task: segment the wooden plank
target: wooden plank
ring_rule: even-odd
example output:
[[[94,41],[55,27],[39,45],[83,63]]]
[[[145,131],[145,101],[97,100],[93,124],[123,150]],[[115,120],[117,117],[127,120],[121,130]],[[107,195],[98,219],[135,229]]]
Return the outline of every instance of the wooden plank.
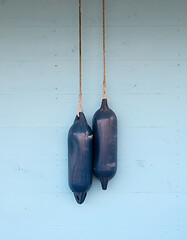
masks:
[[[34,226],[34,232],[33,230],[33,226],[21,226],[14,227],[16,226],[3,227],[0,235],[3,239],[3,237],[11,237],[13,233],[15,238],[20,239],[26,239],[31,240],[37,238],[38,236],[42,236],[46,235],[46,240],[50,240],[54,238],[57,239],[61,237],[63,232],[63,236],[65,235],[67,240],[71,240],[80,236],[87,236],[91,240],[95,240],[99,236],[107,236],[107,240],[112,240],[116,237],[120,240],[124,238],[139,239],[143,240],[144,239],[149,239],[156,240],[159,238],[163,239],[167,238],[171,240],[179,239],[183,239],[183,236],[186,236],[186,228],[183,226],[153,226],[148,224],[145,231],[145,227],[141,225],[141,219],[139,219],[140,223],[129,225],[131,224],[127,224],[121,227],[122,226],[97,226],[97,228],[94,226],[89,227],[81,226],[76,227],[74,226],[65,226],[57,225],[53,226],[49,225],[43,226]],[[136,232],[134,229],[137,225],[140,226]]]
[[[78,104],[78,95],[68,94],[61,95],[60,93],[52,94],[31,94],[23,93],[21,94],[1,94],[0,98],[1,118],[0,127],[67,127],[71,125],[75,117]],[[114,94],[116,93],[108,95],[110,100],[109,105],[116,113],[119,119],[119,126],[122,130],[127,127],[146,127],[171,127],[175,126],[175,128],[186,126],[185,103],[187,99],[187,94]],[[91,123],[94,112],[100,107],[100,94],[86,94],[83,96],[84,110],[88,118],[88,122]],[[120,107],[123,102],[123,108]]]
[[[181,215],[180,211],[184,208],[187,195],[183,193],[178,195],[174,193],[167,194],[161,193],[134,193],[128,194],[120,193],[112,195],[108,192],[97,191],[97,198],[92,197],[94,193],[90,192],[89,196],[85,202],[84,207],[77,208],[75,201],[73,198],[72,194],[56,194],[52,193],[48,194],[39,193],[25,194],[9,194],[3,195],[0,202],[3,207],[2,216],[5,221],[1,223],[1,227],[8,226],[17,226],[17,232],[20,232],[19,226],[35,228],[40,221],[40,227],[55,226],[64,227],[68,226],[71,230],[74,228],[78,228],[82,231],[84,228],[91,227],[97,228],[102,227],[121,227],[120,234],[123,228],[132,228],[129,233],[132,232],[133,227],[138,225],[140,228],[145,226],[150,227],[172,227],[176,230],[178,226],[182,226],[179,219]],[[89,218],[86,217],[87,212],[89,209]],[[144,229],[142,234],[147,232]],[[111,205],[116,206],[111,209]],[[17,216],[16,218],[12,218],[11,216]],[[13,196],[14,201],[10,200]],[[183,222],[184,225],[187,222]],[[118,220],[120,217],[121,221]],[[157,234],[160,235],[159,231]]]
[[[122,1],[124,0],[109,0],[106,4],[106,24],[110,26],[137,25],[187,25],[186,12],[187,4],[185,0],[178,0],[177,2],[169,0],[151,2],[148,0],[141,0],[141,2],[137,0],[132,1],[130,0]],[[17,0],[15,5],[15,0],[8,0],[10,1],[2,0],[0,7],[0,26],[73,26],[77,26],[77,19],[78,15],[77,6],[77,2],[72,0],[65,0],[61,1],[55,0],[52,1],[48,0],[39,0],[41,1],[33,0],[32,2],[28,0]],[[93,0],[83,1],[83,25],[90,26],[102,26],[102,2],[98,0],[92,1]]]
[[[151,27],[147,26],[139,27],[140,26],[132,27],[108,27],[106,34],[106,55],[108,60],[137,60],[141,61],[148,60],[161,61],[170,60],[187,60],[187,52],[186,48],[187,44],[185,40],[187,33],[187,26],[181,26],[180,28],[176,26],[166,27],[168,26]],[[4,46],[1,50],[0,61],[55,61],[59,60],[64,61],[73,61],[78,60],[78,44],[77,40],[78,30],[76,27],[59,27],[55,29],[51,27],[25,27],[15,28],[0,28],[0,44]],[[86,60],[102,60],[102,43],[100,39],[102,39],[102,28],[98,27],[89,28],[88,26],[82,29],[82,42],[83,46],[82,57]]]
[[[107,61],[107,67],[106,71],[107,81],[107,88],[109,95],[118,93],[122,94],[139,93],[162,93],[187,93],[187,83],[186,79],[187,71],[187,61],[174,61],[170,60],[166,61],[121,61]],[[76,61],[68,62],[70,61],[57,61],[53,61],[45,62],[46,61],[36,62],[35,61],[29,62],[25,61],[19,62],[0,62],[1,79],[0,94],[9,93],[29,93],[78,94],[78,62]],[[82,66],[83,70],[82,74],[83,82],[83,92],[92,94],[95,93],[101,94],[102,90],[102,60],[97,61],[83,61]]]
[[[111,197],[115,194],[121,193],[121,188],[123,194],[136,193],[174,193],[178,194],[183,193],[187,193],[185,184],[181,181],[185,179],[183,174],[181,175],[182,171],[181,167],[186,167],[184,161],[179,160],[179,161],[171,159],[155,159],[119,160],[118,165],[118,172],[114,180],[109,182],[108,193]],[[67,160],[43,159],[37,158],[39,159],[32,160],[30,155],[27,159],[26,155],[24,158],[1,161],[0,162],[0,167],[3,171],[0,176],[0,182],[6,182],[8,178],[9,180],[5,185],[1,184],[0,191],[1,195],[9,193],[22,194],[28,194],[41,193],[45,194],[49,193],[58,194],[71,193],[71,192],[68,186],[68,164]],[[92,191],[97,192],[101,190],[100,182],[94,178],[93,180]],[[164,170],[167,169],[167,172]]]

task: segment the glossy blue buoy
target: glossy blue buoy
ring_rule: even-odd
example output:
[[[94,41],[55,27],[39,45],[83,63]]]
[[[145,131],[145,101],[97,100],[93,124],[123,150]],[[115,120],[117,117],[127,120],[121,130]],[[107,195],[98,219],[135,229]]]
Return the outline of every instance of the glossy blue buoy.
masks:
[[[117,169],[117,118],[114,112],[109,108],[107,103],[107,99],[103,99],[102,101],[101,108],[94,114],[93,121],[93,170],[96,177],[100,180],[102,187],[103,191],[107,189],[108,181],[112,179],[116,173]]]
[[[91,128],[88,125],[84,115],[81,111],[78,116],[80,117],[76,116],[75,120],[69,131],[68,138],[68,170],[69,186],[74,194],[77,203],[82,204],[86,197],[87,193],[91,186],[92,182],[92,154],[93,136]]]

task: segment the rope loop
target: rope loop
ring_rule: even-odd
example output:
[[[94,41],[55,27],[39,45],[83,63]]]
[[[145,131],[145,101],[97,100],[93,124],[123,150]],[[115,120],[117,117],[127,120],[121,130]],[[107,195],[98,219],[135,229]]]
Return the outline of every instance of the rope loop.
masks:
[[[101,103],[104,97],[105,96],[107,100],[108,103],[108,96],[106,92],[107,91],[103,91],[103,93],[101,99]]]

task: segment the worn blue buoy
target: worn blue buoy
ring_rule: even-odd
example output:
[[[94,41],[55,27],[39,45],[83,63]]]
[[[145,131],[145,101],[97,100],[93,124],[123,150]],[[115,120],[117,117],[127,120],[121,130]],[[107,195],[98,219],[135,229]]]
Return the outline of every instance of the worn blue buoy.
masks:
[[[109,108],[107,103],[107,99],[103,99],[102,101],[101,108],[94,114],[93,121],[93,170],[96,177],[100,180],[102,187],[103,190],[106,190],[107,188],[108,181],[112,179],[116,173],[117,169],[117,118],[114,112]]]
[[[86,197],[87,193],[91,186],[92,182],[92,154],[93,136],[91,128],[88,125],[84,115],[81,111],[78,116],[80,117],[76,116],[75,120],[69,131],[68,138],[68,164],[69,186],[74,194],[77,203],[82,204]]]

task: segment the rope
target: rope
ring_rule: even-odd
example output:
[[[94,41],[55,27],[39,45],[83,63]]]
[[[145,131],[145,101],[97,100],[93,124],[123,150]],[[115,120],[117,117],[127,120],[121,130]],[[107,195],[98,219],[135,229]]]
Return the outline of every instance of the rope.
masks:
[[[81,70],[81,0],[79,0],[79,102],[77,115],[79,118],[79,114],[80,108],[83,113],[82,100],[82,85]]]
[[[108,97],[106,91],[106,70],[105,55],[105,0],[103,0],[103,92],[101,100],[102,101],[104,97],[105,96],[108,102]]]

